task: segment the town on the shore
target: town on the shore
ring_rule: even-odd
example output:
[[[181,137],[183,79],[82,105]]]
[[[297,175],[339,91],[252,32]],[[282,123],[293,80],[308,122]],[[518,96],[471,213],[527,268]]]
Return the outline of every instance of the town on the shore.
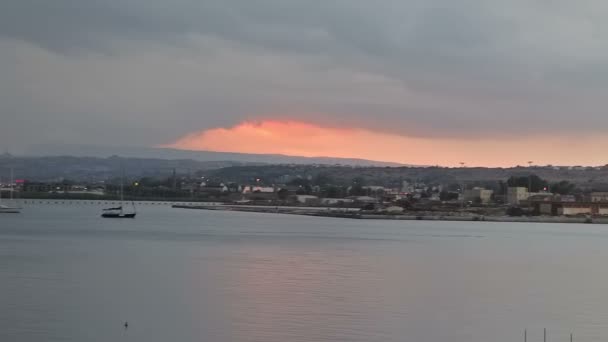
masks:
[[[608,187],[602,185],[603,177],[608,174],[608,168],[569,167],[560,169],[552,166],[497,169],[491,172],[484,168],[398,167],[351,167],[336,165],[252,165],[246,166],[231,166],[207,170],[181,170],[173,168],[164,175],[151,176],[127,172],[123,175],[80,177],[74,180],[61,177],[43,180],[16,177],[11,183],[5,176],[0,179],[0,190],[4,199],[8,197],[26,199],[60,199],[111,200],[116,199],[122,183],[125,199],[145,201],[164,201],[196,203],[190,207],[206,208],[205,203],[219,203],[232,209],[271,208],[314,208],[318,212],[346,212],[397,218],[403,216],[482,217],[571,217],[586,218],[608,216]],[[561,176],[573,178],[559,180]]]

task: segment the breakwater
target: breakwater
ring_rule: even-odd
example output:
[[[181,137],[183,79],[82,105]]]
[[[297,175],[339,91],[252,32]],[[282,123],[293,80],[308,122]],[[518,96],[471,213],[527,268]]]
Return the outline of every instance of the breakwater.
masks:
[[[413,220],[436,221],[504,222],[553,223],[567,223],[608,224],[608,218],[602,217],[576,217],[554,216],[497,216],[480,215],[446,212],[445,213],[421,214],[406,213],[402,214],[370,213],[354,208],[334,208],[312,207],[299,207],[236,205],[226,205],[174,204],[173,208],[209,210],[238,211],[312,216],[342,218],[357,219],[382,220]]]

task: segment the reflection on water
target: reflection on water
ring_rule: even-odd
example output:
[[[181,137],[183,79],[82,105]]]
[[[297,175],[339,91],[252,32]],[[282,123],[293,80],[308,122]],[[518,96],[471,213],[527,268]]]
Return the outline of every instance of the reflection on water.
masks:
[[[294,251],[279,247],[259,247],[248,249],[240,253],[238,261],[233,266],[229,281],[233,286],[226,288],[226,296],[231,298],[231,319],[234,331],[238,332],[242,340],[269,341],[284,341],[299,335],[315,341],[332,340],[367,341],[377,338],[382,332],[367,323],[381,320],[382,308],[385,300],[381,294],[376,293],[382,280],[381,275],[374,273],[374,260],[367,258],[348,248],[338,248],[328,251],[298,248]]]
[[[28,206],[21,215],[0,217],[0,341],[306,341],[521,341],[523,329],[528,328],[529,341],[542,340],[542,328],[548,328],[550,340],[567,340],[572,331],[581,342],[608,338],[608,279],[603,273],[603,262],[608,256],[608,230],[603,226],[569,225],[367,221],[261,214],[179,210],[162,207],[141,208],[136,220],[104,220],[98,217],[98,206]],[[122,326],[128,320],[129,330]]]

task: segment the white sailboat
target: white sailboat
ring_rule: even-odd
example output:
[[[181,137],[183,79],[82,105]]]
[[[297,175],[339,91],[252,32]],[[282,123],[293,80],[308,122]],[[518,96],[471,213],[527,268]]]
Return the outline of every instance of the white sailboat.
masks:
[[[121,178],[120,191],[120,206],[116,207],[103,209],[102,217],[107,218],[135,218],[136,214],[134,203],[132,201],[133,211],[129,212],[124,211],[124,199],[123,190],[124,172],[123,168],[123,174]]]
[[[22,208],[19,207],[14,205],[13,200],[13,194],[14,190],[13,185],[13,169],[11,169],[10,184],[9,183],[10,197],[10,202],[7,204],[3,204],[2,201],[2,193],[0,190],[0,213],[20,213]]]

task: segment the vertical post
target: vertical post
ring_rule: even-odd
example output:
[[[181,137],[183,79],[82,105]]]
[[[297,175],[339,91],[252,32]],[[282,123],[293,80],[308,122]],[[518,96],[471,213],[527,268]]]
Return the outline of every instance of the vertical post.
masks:
[[[465,188],[466,186],[464,180],[462,183],[462,196],[461,207],[464,208],[465,196]]]
[[[524,332],[524,342],[527,342],[527,329],[525,329]]]
[[[122,170],[121,171],[120,192],[120,213],[122,217],[123,211],[124,191],[124,186],[125,170],[124,161],[122,161],[121,166]]]
[[[570,336],[570,342],[573,342],[573,333],[571,333]]]
[[[531,193],[532,191],[532,175],[531,170],[528,179],[528,192]],[[529,166],[529,170],[531,167],[533,162],[532,161],[528,161]]]
[[[464,208],[465,194],[465,184],[464,179],[461,184],[461,197],[462,195],[461,202],[461,209]],[[461,168],[464,169],[465,167],[466,162],[460,162]]]
[[[9,186],[10,192],[10,199],[12,202],[13,198],[13,189],[14,191],[13,182],[13,178],[14,180],[13,173],[13,169],[11,166],[10,173],[10,182]]]
[[[120,187],[120,196],[121,206],[124,199],[123,190],[124,192],[124,184],[123,186],[125,175],[125,170],[124,165],[123,163],[122,167]]]
[[[543,342],[546,342],[547,340],[547,330],[548,329],[544,328],[543,338]]]
[[[177,183],[176,174],[176,170],[177,169],[173,168],[172,178],[173,178],[172,186],[173,190],[176,190]]]

